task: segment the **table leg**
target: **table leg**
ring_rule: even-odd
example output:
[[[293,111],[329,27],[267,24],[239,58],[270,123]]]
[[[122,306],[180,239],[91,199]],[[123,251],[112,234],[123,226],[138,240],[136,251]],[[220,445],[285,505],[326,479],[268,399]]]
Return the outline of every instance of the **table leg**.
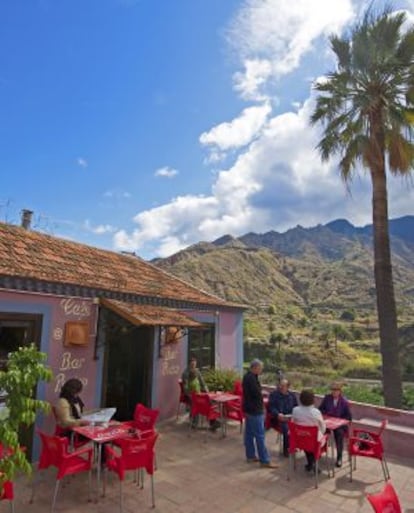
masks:
[[[101,472],[102,452],[102,444],[98,442],[97,447],[97,498],[98,500],[100,494],[101,478]]]
[[[226,436],[226,425],[224,413],[224,404],[222,401],[220,404],[220,411],[222,427],[222,437],[225,438]]]

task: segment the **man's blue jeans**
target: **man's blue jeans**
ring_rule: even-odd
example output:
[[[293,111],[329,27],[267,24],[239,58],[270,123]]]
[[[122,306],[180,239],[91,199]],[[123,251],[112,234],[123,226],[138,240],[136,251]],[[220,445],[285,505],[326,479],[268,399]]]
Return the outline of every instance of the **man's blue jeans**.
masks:
[[[246,414],[245,425],[244,441],[247,459],[252,459],[258,457],[261,463],[269,463],[270,461],[269,455],[265,443],[264,414],[254,415],[250,415]],[[256,448],[257,450],[257,457],[256,454]]]

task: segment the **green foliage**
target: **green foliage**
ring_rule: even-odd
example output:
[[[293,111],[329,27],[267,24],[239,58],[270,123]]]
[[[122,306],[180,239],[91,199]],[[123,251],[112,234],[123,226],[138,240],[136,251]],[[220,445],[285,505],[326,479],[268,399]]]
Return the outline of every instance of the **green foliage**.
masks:
[[[20,347],[18,351],[9,354],[6,371],[0,371],[0,388],[6,396],[5,403],[7,413],[0,423],[0,443],[11,450],[11,454],[1,460],[2,480],[12,480],[19,470],[30,474],[31,466],[27,460],[25,452],[19,449],[18,431],[21,426],[29,426],[34,423],[37,411],[48,411],[49,403],[35,399],[36,387],[39,381],[49,381],[52,377],[52,372],[44,365],[47,355],[38,351],[33,344],[26,347]]]
[[[353,311],[349,310],[344,310],[341,315],[340,318],[342,320],[347,321],[351,321],[351,322],[355,320],[355,314]]]
[[[274,305],[270,305],[267,310],[268,315],[275,315],[276,313],[276,309]]]
[[[229,392],[233,391],[234,382],[240,379],[240,375],[239,372],[233,369],[223,369],[218,368],[214,369],[210,369],[203,372],[203,376],[204,380],[210,391],[217,391],[217,390]]]

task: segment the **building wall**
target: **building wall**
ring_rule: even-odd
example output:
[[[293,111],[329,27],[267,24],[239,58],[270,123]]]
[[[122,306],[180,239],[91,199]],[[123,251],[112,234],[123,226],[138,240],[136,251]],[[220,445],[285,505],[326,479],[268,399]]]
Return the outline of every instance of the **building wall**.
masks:
[[[95,359],[95,347],[97,324],[97,306],[91,298],[61,297],[35,293],[0,291],[0,312],[42,314],[43,318],[40,349],[48,355],[48,362],[55,376],[50,384],[40,384],[38,391],[38,398],[55,403],[62,385],[68,379],[74,377],[81,379],[84,385],[82,398],[87,408],[100,406],[102,382],[103,346],[98,350],[98,359]],[[154,329],[154,345],[152,406],[160,409],[160,419],[176,415],[179,392],[178,380],[187,364],[187,356],[188,342],[186,337],[174,344],[159,349],[159,328]],[[216,367],[242,369],[243,355],[242,324],[242,313],[230,311],[213,311],[207,312],[193,311],[187,313],[197,321],[215,324],[216,331]],[[85,346],[64,346],[65,323],[69,321],[85,321],[89,323],[89,343]],[[38,426],[50,432],[54,429],[54,418],[50,415],[38,421]]]
[[[97,305],[90,299],[67,297],[59,297],[33,293],[0,291],[0,312],[36,314],[41,314],[43,318],[41,334],[40,350],[48,354],[47,364],[51,367],[54,377],[50,383],[40,385],[38,391],[38,398],[54,403],[64,382],[68,379],[74,377],[80,378],[84,385],[82,397],[87,407],[94,407],[99,404],[100,392],[96,386],[100,381],[100,366],[101,360],[94,360],[94,351],[96,332]],[[87,346],[76,346],[64,347],[65,324],[69,321],[85,321],[89,323],[89,340]],[[50,416],[39,419],[38,426],[50,432],[54,429],[54,419]]]
[[[186,336],[175,344],[163,347],[160,354],[159,349],[158,330],[156,330],[154,346],[154,381],[152,401],[153,407],[160,409],[160,418],[168,418],[176,415],[179,395],[179,388],[178,381],[187,365],[188,353],[188,340]],[[216,348],[215,363],[217,368],[232,368],[242,372],[243,356],[243,313],[233,311],[213,311],[209,312],[189,311],[185,312],[199,322],[215,324],[216,334],[215,344]]]

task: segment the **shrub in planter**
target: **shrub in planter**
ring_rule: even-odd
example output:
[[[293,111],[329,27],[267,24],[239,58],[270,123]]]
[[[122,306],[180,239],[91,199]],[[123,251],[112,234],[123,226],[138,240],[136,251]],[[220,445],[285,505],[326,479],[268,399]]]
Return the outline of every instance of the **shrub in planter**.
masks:
[[[239,372],[233,369],[218,369],[210,369],[203,372],[203,377],[207,386],[210,391],[217,391],[217,390],[229,392],[233,391],[234,382],[241,379]]]
[[[5,397],[0,420],[0,442],[6,450],[1,460],[0,475],[0,483],[9,480],[13,480],[18,472],[31,473],[31,466],[24,451],[19,449],[18,431],[20,427],[33,425],[38,411],[49,411],[49,403],[35,399],[37,384],[41,381],[49,381],[52,377],[52,372],[44,365],[47,355],[38,351],[34,345],[29,346],[22,347],[17,351],[9,354],[6,371],[0,371],[0,385],[1,395]]]

